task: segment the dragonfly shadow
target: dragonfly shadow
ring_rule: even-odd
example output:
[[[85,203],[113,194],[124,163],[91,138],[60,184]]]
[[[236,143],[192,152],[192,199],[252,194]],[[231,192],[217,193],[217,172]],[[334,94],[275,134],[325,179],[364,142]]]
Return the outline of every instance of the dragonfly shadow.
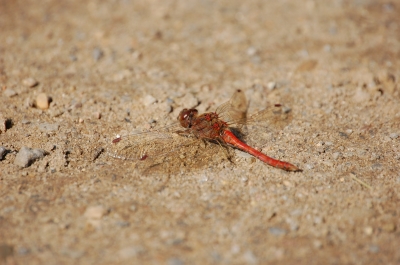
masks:
[[[168,148],[168,150],[154,149],[156,150],[147,149],[149,153],[142,153],[142,155],[137,157],[125,157],[112,155],[116,148],[115,144],[112,144],[108,151],[109,155],[117,159],[114,161],[125,160],[132,163],[128,168],[121,168],[122,170],[127,169],[131,170],[133,168],[136,173],[145,176],[185,175],[190,173],[191,174],[197,171],[201,171],[207,168],[217,168],[222,166],[226,163],[230,163],[233,156],[233,151],[225,145],[221,145],[216,141],[204,141],[200,139],[187,138],[183,136],[180,136],[185,143],[183,145],[182,141],[177,141],[180,143],[175,145],[173,140],[170,145],[163,148]],[[131,148],[125,147],[118,150],[119,154],[129,148],[129,154]],[[132,148],[138,148],[137,146],[133,146]]]

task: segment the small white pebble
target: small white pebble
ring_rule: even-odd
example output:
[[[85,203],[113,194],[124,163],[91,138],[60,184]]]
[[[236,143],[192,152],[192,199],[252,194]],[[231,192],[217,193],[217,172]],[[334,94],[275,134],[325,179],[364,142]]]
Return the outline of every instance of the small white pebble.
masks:
[[[31,77],[24,79],[22,82],[23,85],[27,87],[31,88],[37,85],[38,85],[38,80],[37,82],[34,78]]]
[[[288,187],[292,187],[292,186],[291,182],[290,182],[286,180],[284,180],[283,183],[284,186]]]
[[[319,249],[322,247],[322,242],[319,240],[314,240],[313,243],[314,248]]]
[[[348,129],[345,131],[348,135],[352,134],[353,130],[352,129]]]
[[[246,52],[247,52],[247,55],[252,56],[256,55],[257,53],[257,49],[254,47],[252,46],[248,48]]]
[[[142,103],[146,106],[149,106],[153,104],[158,100],[152,96],[148,94],[149,95],[147,95],[142,99]]]
[[[314,168],[314,165],[310,164],[305,164],[304,167],[309,170]]]
[[[384,142],[388,142],[392,140],[394,138],[392,138],[388,136],[384,136],[383,139]]]
[[[272,90],[276,88],[276,82],[268,82],[267,84],[267,88],[270,90]]]
[[[92,206],[87,208],[84,214],[84,216],[88,219],[101,219],[105,213],[106,212],[104,207],[100,205],[98,206]]]
[[[325,52],[330,52],[331,50],[331,46],[327,44],[328,45],[324,45],[323,50]]]
[[[397,133],[392,133],[388,136],[392,139],[397,139],[399,136],[399,134]]]
[[[364,233],[369,236],[370,234],[371,236],[373,232],[373,228],[369,226],[368,226],[364,228]]]
[[[8,88],[4,90],[3,93],[6,97],[12,97],[17,95],[18,94],[15,90]]]
[[[138,246],[128,246],[130,247],[125,247],[121,249],[118,251],[119,257],[120,259],[125,260],[131,259],[136,256],[143,251],[142,247]]]

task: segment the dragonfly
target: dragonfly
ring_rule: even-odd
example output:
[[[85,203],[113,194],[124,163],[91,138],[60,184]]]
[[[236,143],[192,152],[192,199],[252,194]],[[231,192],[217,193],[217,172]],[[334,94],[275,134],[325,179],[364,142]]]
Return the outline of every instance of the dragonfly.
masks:
[[[120,136],[112,140],[111,147],[109,151],[109,155],[115,158],[127,160],[132,160],[140,163],[164,156],[169,156],[179,150],[184,146],[190,146],[203,141],[208,142],[215,143],[222,146],[231,147],[238,149],[251,155],[270,166],[288,171],[297,172],[302,171],[300,168],[288,162],[279,160],[271,157],[254,148],[241,139],[243,128],[251,124],[255,124],[261,120],[276,123],[284,122],[288,117],[288,111],[285,111],[282,105],[278,104],[272,106],[247,117],[247,100],[242,90],[236,90],[231,99],[217,108],[214,112],[209,112],[200,114],[196,108],[184,109],[180,112],[177,118],[177,122],[169,126],[148,132],[133,134],[125,136]]]

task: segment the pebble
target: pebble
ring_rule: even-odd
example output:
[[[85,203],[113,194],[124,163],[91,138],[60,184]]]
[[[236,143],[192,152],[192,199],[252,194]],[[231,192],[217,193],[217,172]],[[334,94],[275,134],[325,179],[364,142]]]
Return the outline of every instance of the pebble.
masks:
[[[53,151],[57,149],[57,147],[54,143],[48,142],[47,142],[45,146],[45,150],[48,152],[49,152]]]
[[[397,133],[392,133],[388,136],[392,139],[397,139],[399,136],[399,134]]]
[[[370,245],[369,248],[369,252],[374,253],[380,252],[379,251],[379,246],[375,245]]]
[[[284,186],[289,187],[293,187],[292,183],[286,180],[284,180],[283,183]]]
[[[129,227],[130,226],[130,222],[126,221],[117,221],[115,224],[120,227],[124,228],[125,227]]]
[[[158,100],[152,96],[148,94],[149,95],[146,95],[143,99],[142,97],[142,102],[145,106],[149,106],[153,104]]]
[[[0,160],[2,160],[5,156],[7,152],[7,150],[4,146],[0,146]]]
[[[272,235],[279,236],[284,235],[288,232],[286,230],[278,227],[271,227],[268,229],[269,233],[271,233]]]
[[[372,235],[373,231],[373,228],[369,226],[368,226],[364,228],[364,233],[369,236]]]
[[[349,135],[353,133],[353,130],[351,129],[347,129],[345,132]]]
[[[373,169],[379,170],[380,169],[384,166],[383,165],[379,163],[375,163],[370,167]]]
[[[30,88],[34,87],[38,85],[38,81],[31,77],[24,79],[22,82],[23,85]]]
[[[34,149],[27,147],[23,146],[20,150],[16,156],[14,162],[15,165],[22,167],[26,167],[30,166],[33,162],[41,158],[42,158],[47,154],[45,150],[41,149]]]
[[[3,93],[5,96],[10,97],[16,96],[18,94],[15,90],[8,88],[4,90]]]
[[[330,52],[331,50],[331,46],[329,45],[324,45],[323,50],[325,52]]]
[[[276,87],[276,82],[268,82],[267,84],[267,88],[270,90],[274,90]]]
[[[293,216],[300,216],[303,212],[303,210],[298,208],[299,209],[296,209],[290,212],[290,215]]]
[[[2,116],[0,112],[0,134],[1,132],[5,133],[7,129],[7,123],[8,119]]]
[[[377,160],[381,158],[382,157],[378,154],[374,152],[371,154],[371,156],[370,160]]]
[[[314,240],[313,243],[314,248],[319,249],[323,247],[321,246],[323,246],[321,241],[319,240]]]
[[[39,93],[36,98],[36,107],[43,110],[49,108],[49,98],[46,93]]]
[[[96,47],[97,48],[94,48],[92,52],[92,56],[95,61],[99,61],[103,56],[104,54],[102,50],[100,48]]]
[[[35,107],[35,103],[34,100],[33,100],[30,98],[26,98],[24,101],[24,106],[26,106],[28,108]]]
[[[384,142],[388,142],[392,140],[393,139],[388,136],[384,136],[383,140]]]
[[[314,167],[314,165],[310,164],[305,164],[304,167],[308,170],[315,168]]]
[[[54,132],[58,131],[59,127],[59,124],[42,123],[38,125],[39,130],[46,133]]]
[[[63,113],[64,115],[64,110],[60,109],[61,108],[58,108],[54,109],[50,109],[49,111],[49,115],[52,117],[58,117],[62,115]]]
[[[17,252],[17,254],[21,256],[26,255],[30,253],[30,249],[23,247],[18,247]]]
[[[84,216],[88,219],[101,219],[104,215],[106,211],[104,207],[101,205],[97,205],[99,206],[92,206],[87,208],[84,214]]]
[[[62,250],[61,251],[61,252],[63,255],[73,259],[78,259],[82,257],[85,253],[83,250],[76,250],[68,249],[64,249]]]
[[[181,259],[177,258],[170,258],[168,261],[168,265],[184,265],[184,263]]]
[[[94,112],[93,116],[97,119],[101,119],[102,115],[101,112]]]
[[[355,95],[354,93],[353,99],[356,103],[367,102],[370,98],[370,94],[361,87],[358,87],[356,90]]]
[[[251,251],[250,250],[246,251],[243,255],[243,258],[247,265],[248,264],[257,264],[258,262],[258,260],[254,253]]]
[[[252,56],[256,55],[258,51],[255,47],[251,46],[247,49],[247,50],[246,52],[248,56]]]
[[[323,218],[319,216],[315,216],[317,217],[314,217],[314,224],[317,224],[315,225],[320,224],[323,222]]]
[[[126,247],[119,250],[118,253],[121,259],[130,259],[138,255],[139,253],[143,252],[143,248],[139,246],[132,246],[130,247]]]

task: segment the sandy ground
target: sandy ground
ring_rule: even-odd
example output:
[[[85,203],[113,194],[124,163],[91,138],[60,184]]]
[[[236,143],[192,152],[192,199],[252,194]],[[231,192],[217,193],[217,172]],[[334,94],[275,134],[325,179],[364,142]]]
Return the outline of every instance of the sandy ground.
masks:
[[[342,0],[310,1],[134,1],[124,0],[102,1],[14,1],[0,0],[0,144],[3,148],[0,163],[0,262],[7,264],[380,264],[400,264],[400,84],[400,1]],[[189,150],[173,159],[141,171],[135,163],[112,158],[106,153],[115,135],[150,129],[175,120],[180,108],[196,106],[201,112],[213,110],[231,96],[236,89],[244,90],[250,102],[250,111],[260,109],[269,104],[280,103],[290,108],[294,119],[282,130],[255,135],[259,148],[270,155],[290,162],[302,168],[304,172],[290,173],[268,166],[237,151],[229,151],[217,145],[207,144]],[[39,159],[27,166],[21,147],[34,148]]]

